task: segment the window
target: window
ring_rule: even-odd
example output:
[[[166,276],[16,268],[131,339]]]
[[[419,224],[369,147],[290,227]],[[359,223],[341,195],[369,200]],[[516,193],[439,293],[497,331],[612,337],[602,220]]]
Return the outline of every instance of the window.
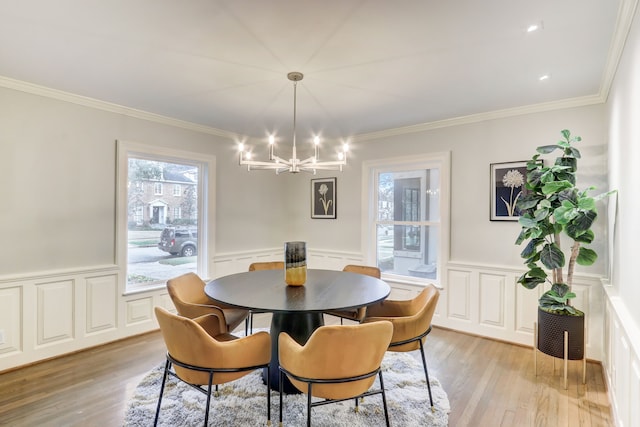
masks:
[[[364,198],[363,215],[367,216],[363,221],[363,234],[365,255],[367,262],[377,265],[386,279],[419,283],[426,282],[440,282],[441,266],[448,256],[448,232],[449,170],[450,156],[448,152],[433,155],[363,162],[363,170],[367,177],[363,182],[363,193],[368,196]]]
[[[174,184],[173,189],[173,195],[179,197],[181,194],[181,185],[179,184]]]
[[[190,271],[194,272],[206,279],[210,270],[207,260],[213,258],[207,255],[212,252],[209,248],[213,242],[213,195],[215,170],[215,157],[209,157],[181,151],[165,149],[123,141],[118,141],[118,233],[116,260],[121,268],[125,293],[165,286],[168,279]],[[173,184],[173,195],[163,196],[163,185],[167,180],[181,184]],[[179,195],[174,195],[177,187]]]
[[[157,195],[162,195],[163,193],[163,184],[159,182],[156,182],[154,185],[154,194]]]

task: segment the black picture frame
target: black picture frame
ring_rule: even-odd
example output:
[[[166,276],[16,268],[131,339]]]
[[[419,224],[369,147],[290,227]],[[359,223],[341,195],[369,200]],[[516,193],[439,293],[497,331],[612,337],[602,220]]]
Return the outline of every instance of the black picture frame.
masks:
[[[336,196],[337,190],[337,180],[334,176],[330,178],[311,179],[311,219],[337,219],[337,214]]]
[[[520,216],[515,204],[519,198],[528,193],[528,191],[525,187],[528,161],[512,161],[514,162],[494,163],[490,164],[490,221],[518,221]],[[542,164],[542,160],[537,161]]]

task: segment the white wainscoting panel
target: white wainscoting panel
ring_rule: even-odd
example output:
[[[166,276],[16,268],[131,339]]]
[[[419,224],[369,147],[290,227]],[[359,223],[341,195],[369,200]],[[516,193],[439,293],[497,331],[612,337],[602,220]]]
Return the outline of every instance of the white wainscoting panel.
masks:
[[[630,390],[629,394],[630,400],[637,403],[631,405],[629,417],[629,425],[640,425],[640,404],[637,402],[640,402],[640,360],[637,354],[631,365],[630,386]]]
[[[131,325],[143,322],[148,322],[153,320],[153,296],[148,296],[146,297],[140,298],[127,301],[127,311],[126,324]]]
[[[528,345],[533,345],[534,322],[537,322],[537,309],[538,305],[537,300],[542,293],[542,289],[537,290],[530,290],[525,288],[516,282],[516,278],[510,283],[515,289],[515,332],[532,337]]]
[[[492,274],[481,273],[479,276],[480,298],[479,320],[481,324],[494,327],[505,328],[505,276]]]
[[[0,329],[2,332],[2,340],[0,343],[0,355],[15,352],[21,351],[22,347],[22,336],[21,332],[22,326],[22,309],[23,305],[21,287],[12,287],[10,288],[0,289]]]
[[[117,328],[117,291],[118,287],[116,274],[94,277],[86,278],[86,333],[88,334],[100,332]]]
[[[65,341],[74,339],[74,314],[75,310],[74,301],[74,280],[66,280],[62,281],[38,284],[36,287],[37,291],[37,345],[40,346],[50,344],[59,341]]]
[[[168,293],[164,293],[157,296],[157,301],[158,301],[157,305],[160,306],[173,313],[177,313],[177,311]]]
[[[447,274],[448,280],[446,287],[446,304],[448,317],[459,320],[471,321],[471,282],[471,271],[456,270],[450,269]]]

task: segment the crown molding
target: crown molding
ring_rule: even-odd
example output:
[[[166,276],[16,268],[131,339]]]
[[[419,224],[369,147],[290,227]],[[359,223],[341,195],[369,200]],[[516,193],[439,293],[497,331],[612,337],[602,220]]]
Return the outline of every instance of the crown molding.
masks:
[[[132,108],[71,93],[1,76],[0,77],[0,87],[3,87],[75,104],[135,118],[176,127],[198,132],[236,140],[241,139],[237,134],[227,131],[182,120],[177,119]]]
[[[615,31],[612,38],[608,56],[603,75],[600,92],[606,102],[611,87],[629,34],[638,5],[639,0],[622,0],[619,7],[616,22]]]
[[[482,122],[516,116],[569,108],[585,106],[604,103],[607,98],[601,95],[593,95],[591,96],[580,97],[507,109],[498,110],[431,122],[384,130],[382,131],[356,135],[351,139],[355,142],[359,142],[401,135],[432,130],[442,128]]]

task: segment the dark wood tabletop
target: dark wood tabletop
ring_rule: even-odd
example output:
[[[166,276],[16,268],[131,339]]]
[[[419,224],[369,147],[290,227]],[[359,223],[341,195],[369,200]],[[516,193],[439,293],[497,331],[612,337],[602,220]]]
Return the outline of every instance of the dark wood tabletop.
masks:
[[[304,286],[288,286],[284,280],[284,272],[280,270],[267,270],[237,273],[212,280],[205,286],[205,292],[211,299],[242,308],[274,312],[321,312],[357,308],[383,300],[389,295],[390,287],[382,280],[365,275],[341,271],[308,269],[307,280]]]

